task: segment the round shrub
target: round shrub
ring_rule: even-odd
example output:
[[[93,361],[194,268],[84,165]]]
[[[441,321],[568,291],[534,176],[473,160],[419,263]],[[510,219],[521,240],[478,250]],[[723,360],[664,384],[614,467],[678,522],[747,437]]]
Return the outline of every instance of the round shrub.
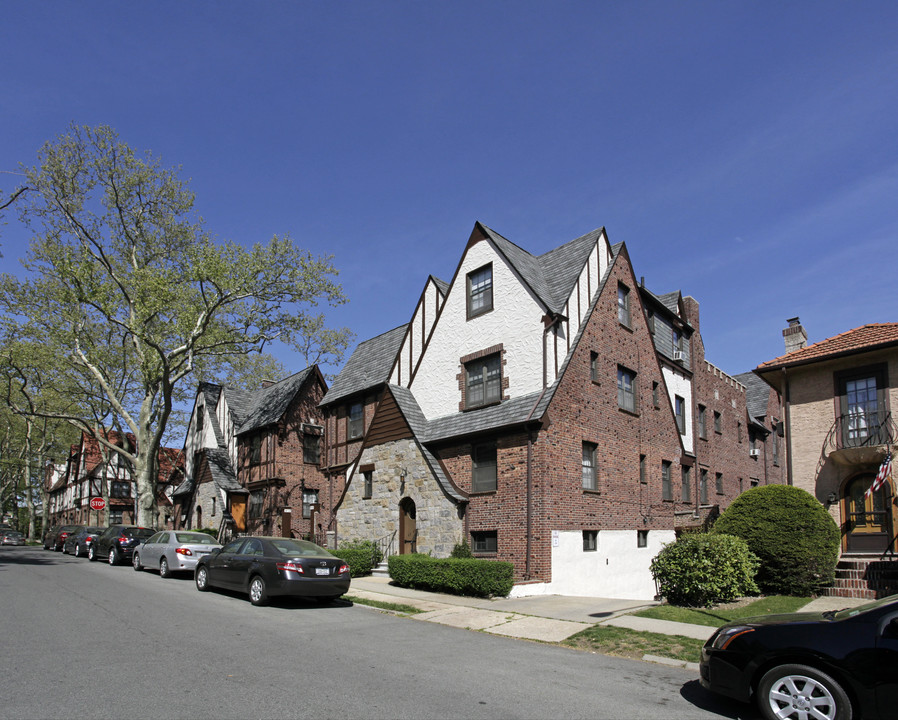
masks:
[[[690,533],[680,537],[677,541],[666,546],[652,561],[651,570],[661,593],[671,604],[690,607],[709,606],[759,592],[754,580],[759,560],[750,552],[746,543],[739,538],[722,534],[700,533]]]
[[[813,595],[821,588],[833,584],[840,543],[840,530],[824,507],[809,493],[793,486],[781,485],[769,485],[750,489],[738,497],[713,524],[712,532],[733,535],[744,539],[751,551],[759,557],[761,565],[756,578],[762,592],[801,596]]]

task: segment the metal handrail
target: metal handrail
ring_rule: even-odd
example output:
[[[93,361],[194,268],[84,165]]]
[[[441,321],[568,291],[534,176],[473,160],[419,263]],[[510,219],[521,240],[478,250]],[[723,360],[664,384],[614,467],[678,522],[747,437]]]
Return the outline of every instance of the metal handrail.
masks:
[[[395,553],[395,542],[397,531],[395,531],[389,535],[385,536],[374,541],[382,561],[386,561],[389,556]]]

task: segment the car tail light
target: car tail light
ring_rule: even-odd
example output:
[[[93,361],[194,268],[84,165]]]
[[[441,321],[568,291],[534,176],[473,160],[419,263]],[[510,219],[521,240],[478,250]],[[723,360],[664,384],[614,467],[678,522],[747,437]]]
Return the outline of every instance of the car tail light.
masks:
[[[344,563],[339,567],[338,574],[348,573],[349,571],[349,565]]]
[[[305,574],[302,565],[297,563],[288,561],[289,562],[278,562],[276,565],[279,570],[287,572],[293,572],[301,574]]]
[[[178,554],[188,556],[192,556],[193,554],[191,550],[187,548],[176,548],[175,551]]]

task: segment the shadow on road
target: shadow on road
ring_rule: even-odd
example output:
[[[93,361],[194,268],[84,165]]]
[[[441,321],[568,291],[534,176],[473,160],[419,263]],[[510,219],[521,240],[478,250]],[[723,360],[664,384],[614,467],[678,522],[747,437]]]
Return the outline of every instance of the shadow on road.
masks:
[[[714,713],[724,718],[729,718],[733,720],[761,720],[761,716],[754,705],[739,702],[711,692],[702,687],[698,680],[693,680],[683,685],[680,694],[687,702],[704,711]]]
[[[56,565],[61,563],[63,557],[61,554],[43,550],[42,548],[30,546],[0,546],[0,570],[7,565],[22,565],[43,566]]]

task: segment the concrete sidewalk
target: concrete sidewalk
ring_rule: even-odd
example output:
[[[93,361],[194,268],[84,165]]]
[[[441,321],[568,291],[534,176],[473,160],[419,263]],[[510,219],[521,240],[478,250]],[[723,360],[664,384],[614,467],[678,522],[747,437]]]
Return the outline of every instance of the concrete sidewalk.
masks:
[[[423,611],[411,617],[416,619],[506,636],[548,642],[559,642],[598,623],[641,631],[683,636],[705,640],[715,631],[713,627],[637,617],[629,613],[658,604],[646,601],[552,595],[511,598],[484,599],[441,594],[394,586],[388,577],[370,576],[352,579],[349,595],[365,599],[409,605]],[[840,598],[818,598],[805,607],[805,611],[818,612],[859,605],[865,601]]]

